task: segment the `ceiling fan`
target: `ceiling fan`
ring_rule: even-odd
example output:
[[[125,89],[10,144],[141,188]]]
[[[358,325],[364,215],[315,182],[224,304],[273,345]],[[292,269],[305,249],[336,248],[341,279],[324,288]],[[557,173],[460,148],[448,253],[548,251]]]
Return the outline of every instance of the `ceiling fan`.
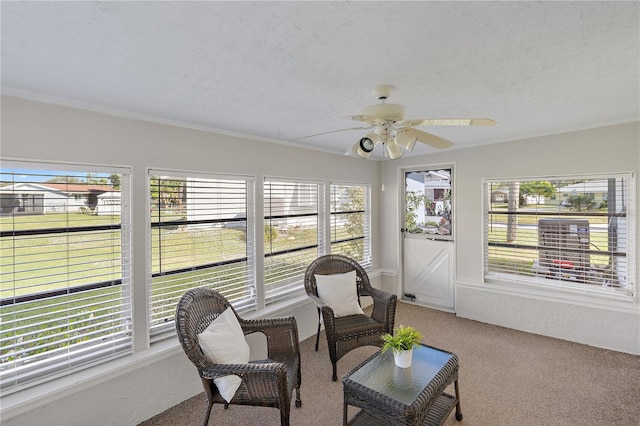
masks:
[[[348,118],[368,125],[364,127],[336,130],[306,137],[349,130],[368,129],[373,129],[353,145],[347,154],[356,154],[366,160],[377,145],[382,144],[384,155],[392,159],[400,158],[404,154],[404,150],[412,151],[417,141],[421,142],[438,149],[443,149],[453,145],[451,141],[414,128],[418,126],[493,126],[497,124],[494,120],[483,118],[447,118],[425,119],[406,119],[404,113],[404,106],[385,102],[390,95],[393,87],[388,85],[379,85],[374,88],[373,92],[381,103],[365,107],[361,115],[345,116]]]

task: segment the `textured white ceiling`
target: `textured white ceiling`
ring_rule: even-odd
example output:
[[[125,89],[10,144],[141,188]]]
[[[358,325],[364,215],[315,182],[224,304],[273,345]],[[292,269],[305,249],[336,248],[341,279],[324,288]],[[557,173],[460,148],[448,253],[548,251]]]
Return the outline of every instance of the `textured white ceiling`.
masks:
[[[381,83],[396,87],[389,101],[405,105],[407,118],[482,117],[497,119],[498,127],[420,128],[456,142],[452,149],[637,120],[640,114],[640,2],[180,2],[1,2],[2,93],[136,115],[253,136],[263,140],[280,142],[302,136],[360,125],[339,116],[359,114],[364,106],[377,103],[371,89]],[[298,141],[294,144],[343,154],[364,132],[347,131]],[[418,143],[413,155],[434,152],[433,148]]]

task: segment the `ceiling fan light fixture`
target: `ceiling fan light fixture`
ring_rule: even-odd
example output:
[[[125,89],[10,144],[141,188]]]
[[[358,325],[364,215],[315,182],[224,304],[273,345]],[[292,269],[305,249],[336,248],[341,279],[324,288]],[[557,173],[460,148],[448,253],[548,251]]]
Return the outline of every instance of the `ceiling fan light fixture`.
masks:
[[[374,145],[374,146],[379,144],[381,141],[381,136],[374,131],[364,136],[367,138],[373,141]]]
[[[375,146],[374,142],[369,138],[365,136],[355,143],[351,150],[353,152],[363,159],[368,159]]]
[[[404,152],[402,148],[398,145],[396,143],[394,139],[389,139],[386,143],[386,149],[390,158],[393,160],[397,159],[403,156]]]
[[[357,147],[356,152],[360,158],[364,159],[368,159],[370,155],[370,152],[366,152],[364,151],[359,147]]]
[[[359,150],[360,150],[366,153],[370,153],[374,150],[375,145],[374,141],[370,138],[366,136],[362,138],[361,138],[358,145],[359,145]]]

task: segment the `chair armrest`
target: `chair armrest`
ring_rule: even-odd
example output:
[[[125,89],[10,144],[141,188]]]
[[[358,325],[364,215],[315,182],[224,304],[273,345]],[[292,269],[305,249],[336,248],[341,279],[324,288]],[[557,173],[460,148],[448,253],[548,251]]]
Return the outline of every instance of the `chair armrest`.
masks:
[[[395,294],[391,293],[372,287],[370,287],[366,293],[369,293],[367,294],[362,293],[361,295],[366,295],[370,296],[375,299],[388,300],[390,300],[394,298],[397,299],[397,297]]]
[[[255,375],[277,376],[282,375],[286,378],[286,368],[281,362],[253,362],[246,364],[211,364],[207,367],[199,370],[200,376],[205,379],[211,380],[225,376],[231,375],[235,375],[243,378]]]
[[[312,294],[308,294],[308,297],[316,304],[319,309],[321,309],[326,308],[324,307],[330,308],[320,297]]]
[[[268,358],[274,360],[282,360],[295,356],[299,356],[299,339],[296,318],[292,316],[291,317],[271,318],[266,318],[251,320],[245,320],[241,321],[241,325],[246,334],[257,332],[261,332],[266,336],[267,344]]]
[[[373,309],[371,317],[380,322],[383,322],[390,325],[390,329],[386,331],[391,333],[393,330],[397,300],[397,295],[371,287],[368,292],[368,296],[373,297]]]

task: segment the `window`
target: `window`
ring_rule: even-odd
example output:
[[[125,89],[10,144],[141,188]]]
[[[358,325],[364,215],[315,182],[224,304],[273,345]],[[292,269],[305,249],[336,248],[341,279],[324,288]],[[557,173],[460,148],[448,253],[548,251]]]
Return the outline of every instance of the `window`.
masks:
[[[254,180],[248,177],[183,174],[152,169],[149,173],[150,185],[150,205],[151,261],[150,328],[151,339],[155,340],[175,332],[174,317],[176,304],[184,292],[190,288],[207,286],[221,292],[240,312],[255,309],[256,303],[255,280],[255,244],[253,204]]]
[[[46,164],[3,161],[1,172],[0,197],[0,286],[1,290],[0,375],[1,389],[4,394],[132,352],[131,317],[131,245],[129,196],[130,186],[130,170],[126,168]],[[100,210],[103,198],[118,200],[109,211]]]
[[[430,235],[437,239],[452,239],[453,223],[452,213],[453,209],[452,184],[452,168],[405,171],[405,231],[410,234],[425,234]]]
[[[588,176],[536,179],[485,180],[486,219],[485,224],[485,280],[504,279],[577,290],[584,292],[616,295],[632,301],[635,296],[635,216],[634,173],[600,176]]]
[[[344,255],[355,259],[364,267],[371,267],[371,230],[370,185],[331,183],[331,253]]]
[[[303,276],[308,265],[320,255],[325,253],[324,240],[324,221],[319,213],[324,211],[323,204],[324,184],[317,182],[265,178],[264,186],[264,244],[265,260],[264,264],[265,288],[265,303],[269,304],[303,288]]]

